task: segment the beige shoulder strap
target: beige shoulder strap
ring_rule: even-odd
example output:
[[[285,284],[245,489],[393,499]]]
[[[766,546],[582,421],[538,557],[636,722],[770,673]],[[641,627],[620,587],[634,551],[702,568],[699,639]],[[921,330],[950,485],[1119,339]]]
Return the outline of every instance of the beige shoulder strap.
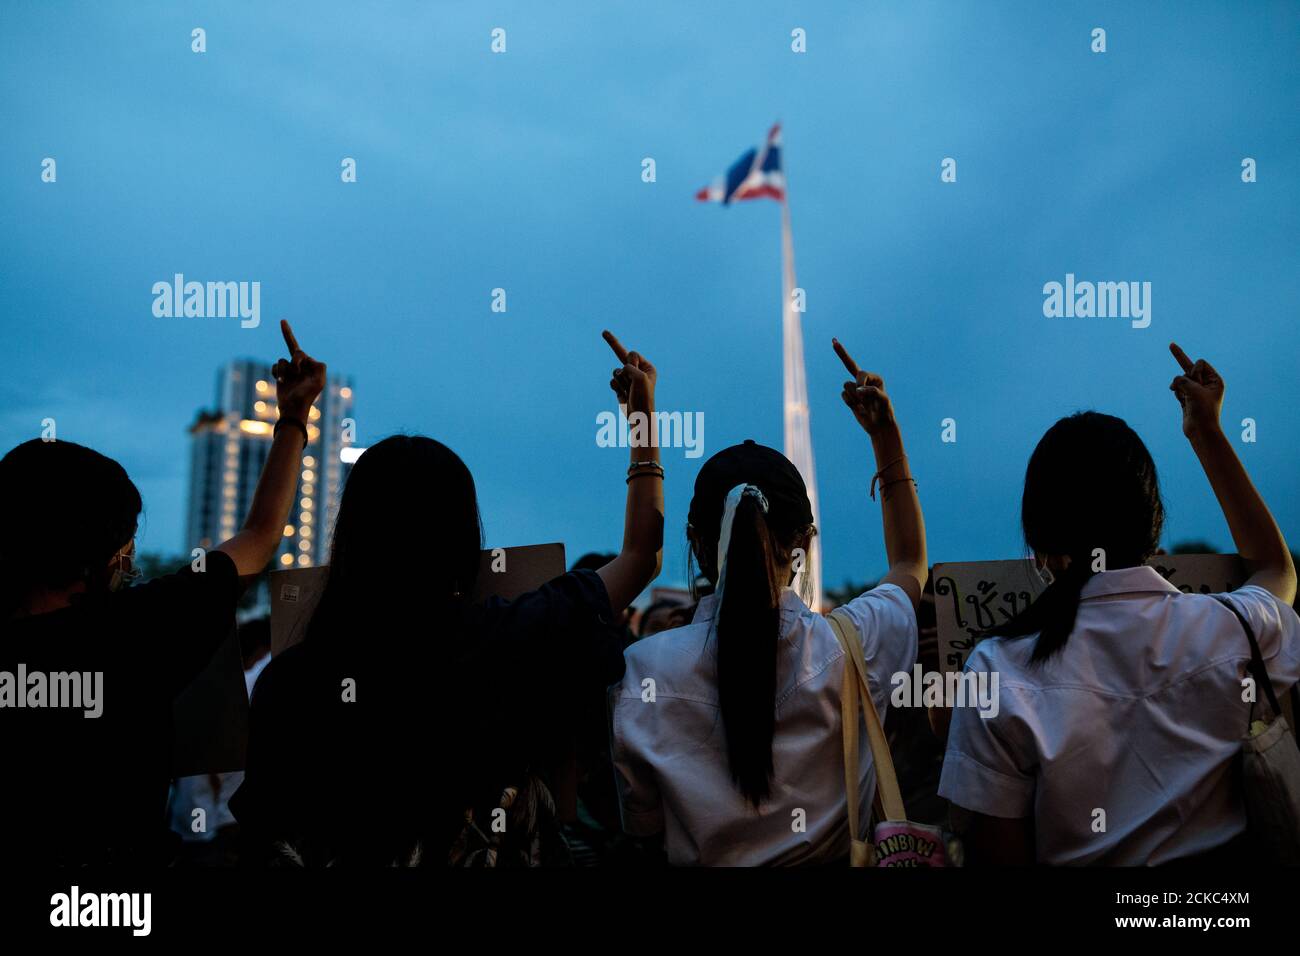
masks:
[[[859,839],[859,751],[858,747],[859,703],[860,695],[856,669],[847,650],[845,650],[841,695],[841,709],[843,757],[850,843],[850,867],[871,867],[874,862],[874,851],[870,841]],[[846,643],[841,623],[831,614],[827,619],[842,646]]]
[[[876,799],[884,820],[901,821],[906,819],[900,788],[883,727],[870,694],[863,651],[854,626],[834,611],[827,618],[845,654],[844,678],[841,693],[846,792],[848,802],[849,824],[854,856],[859,856],[859,843],[870,854],[870,842],[859,840],[858,813],[859,802],[858,709],[861,700],[877,781]]]

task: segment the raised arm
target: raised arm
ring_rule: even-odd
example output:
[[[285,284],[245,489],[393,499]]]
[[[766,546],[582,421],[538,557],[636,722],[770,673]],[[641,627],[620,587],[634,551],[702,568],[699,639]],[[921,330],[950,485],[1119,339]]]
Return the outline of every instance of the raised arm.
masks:
[[[1175,377],[1170,386],[1182,406],[1184,431],[1203,468],[1228,524],[1234,543],[1250,574],[1247,583],[1263,587],[1288,605],[1295,601],[1297,582],[1296,571],[1284,537],[1221,427],[1220,416],[1225,388],[1224,382],[1215,369],[1203,359],[1192,362],[1177,344],[1171,343],[1170,350],[1184,373]]]
[[[605,331],[603,336],[623,366],[614,370],[610,384],[629,417],[639,412],[647,416],[646,434],[652,440],[640,445],[631,443],[627,487],[624,534],[622,547],[617,557],[598,570],[605,585],[613,610],[617,612],[628,606],[659,573],[662,563],[663,528],[664,522],[663,471],[659,464],[659,451],[654,429],[654,395],[657,373],[652,364],[636,352],[628,352],[611,332]]]
[[[877,472],[872,484],[873,495],[878,483],[882,506],[882,520],[889,571],[881,582],[897,584],[906,591],[915,608],[919,606],[928,571],[926,545],[923,516],[890,399],[885,392],[883,380],[879,375],[860,370],[841,343],[833,339],[833,348],[854,380],[843,384],[842,398],[871,438]]]
[[[288,322],[281,320],[281,330],[290,352],[290,359],[278,361],[271,371],[277,382],[277,401],[280,414],[270,449],[241,530],[216,548],[232,557],[241,578],[259,574],[273,558],[282,538],[283,530],[293,502],[302,454],[307,442],[307,425],[311,406],[323,389],[326,378],[326,366],[310,358],[299,346]]]

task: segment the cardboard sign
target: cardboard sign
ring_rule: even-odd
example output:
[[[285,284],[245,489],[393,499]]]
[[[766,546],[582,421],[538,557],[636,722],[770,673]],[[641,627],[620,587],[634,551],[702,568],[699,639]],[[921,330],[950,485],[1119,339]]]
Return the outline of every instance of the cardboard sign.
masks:
[[[1047,586],[1051,578],[1039,572],[1031,560],[1014,560],[936,564],[931,571],[934,593],[940,664],[943,671],[960,671],[975,644],[988,629],[1005,623],[1025,609]],[[1210,594],[1231,591],[1241,586],[1246,577],[1243,565],[1236,554],[1160,554],[1146,562],[1182,592]]]
[[[477,604],[492,596],[512,600],[564,574],[566,569],[563,543],[550,543],[537,545],[482,550],[474,600]],[[273,571],[269,576],[271,600],[271,650],[273,657],[303,639],[313,611],[326,582],[328,566]]]
[[[240,648],[236,631],[234,627],[197,678],[173,702],[172,776],[177,777],[242,770],[244,766],[249,720],[249,706]]]

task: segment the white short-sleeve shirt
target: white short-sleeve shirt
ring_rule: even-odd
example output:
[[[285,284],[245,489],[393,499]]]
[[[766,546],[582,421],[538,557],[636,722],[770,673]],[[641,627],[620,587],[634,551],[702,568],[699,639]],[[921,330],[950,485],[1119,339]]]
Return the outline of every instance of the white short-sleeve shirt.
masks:
[[[1251,652],[1239,619],[1212,596],[1181,593],[1152,568],[1144,566],[1097,573],[1084,586],[1074,629],[1062,651],[1038,665],[1028,662],[1036,638],[982,640],[972,652],[966,670],[999,675],[999,706],[995,717],[983,718],[972,708],[955,709],[938,793],[959,807],[999,818],[1034,817],[1038,861],[1050,864],[1156,865],[1218,847],[1245,831],[1244,807],[1232,772],[1250,714],[1241,684]],[[1260,587],[1248,586],[1226,595],[1251,625],[1278,696],[1300,678],[1300,622],[1294,610]]]
[[[844,654],[828,622],[805,605],[796,592],[786,587],[781,594],[775,730],[773,744],[774,773],[771,796],[755,811],[740,793],[730,775],[717,693],[714,618],[716,598],[702,598],[692,624],[648,637],[627,648],[625,679],[611,689],[612,741],[625,831],[642,837],[663,832],[669,862],[676,865],[757,865],[825,862],[848,854],[847,817],[840,711]],[[862,643],[872,695],[882,719],[886,716],[891,675],[911,668],[917,653],[917,622],[911,602],[902,588],[886,583],[843,606]],[[874,789],[874,772],[864,731],[861,737],[862,809],[864,821]]]

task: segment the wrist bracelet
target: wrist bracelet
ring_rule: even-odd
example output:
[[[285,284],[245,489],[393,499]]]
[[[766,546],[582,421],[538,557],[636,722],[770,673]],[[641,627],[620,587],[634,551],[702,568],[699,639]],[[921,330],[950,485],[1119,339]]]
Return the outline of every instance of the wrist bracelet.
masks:
[[[306,425],[299,418],[288,416],[282,416],[276,423],[273,429],[273,437],[279,433],[281,426],[286,425],[290,425],[298,429],[302,434],[304,441],[304,448],[310,443],[310,439]]]
[[[869,489],[871,497],[874,501],[877,483],[887,471],[895,465],[906,460],[907,456],[904,454],[898,457],[881,468],[873,475]],[[886,484],[893,483],[893,481],[880,484],[882,491]],[[906,478],[901,479],[894,479],[894,481],[903,480],[909,480]]]
[[[918,487],[917,482],[909,476],[893,479],[887,482],[883,482],[879,485],[882,500],[882,502],[885,496],[884,492],[887,487],[893,484],[907,481],[911,481],[915,489]],[[874,492],[872,497],[874,501]]]
[[[657,477],[662,480],[665,474],[663,468],[658,462],[650,461],[643,461],[641,462],[633,462],[628,469],[628,473],[625,483],[629,484],[633,478],[644,476],[650,476]]]

